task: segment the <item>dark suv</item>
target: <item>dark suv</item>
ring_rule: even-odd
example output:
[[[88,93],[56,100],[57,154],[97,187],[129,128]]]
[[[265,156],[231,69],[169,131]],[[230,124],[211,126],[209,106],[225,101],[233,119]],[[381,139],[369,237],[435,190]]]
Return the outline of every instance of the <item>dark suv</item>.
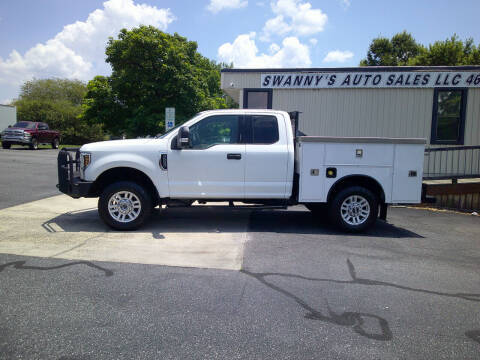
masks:
[[[37,149],[39,144],[51,144],[52,148],[56,149],[59,147],[60,135],[59,131],[49,130],[48,124],[40,122],[21,121],[1,132],[2,142],[2,147],[5,149],[9,149],[13,144],[20,145],[28,145],[32,149]]]

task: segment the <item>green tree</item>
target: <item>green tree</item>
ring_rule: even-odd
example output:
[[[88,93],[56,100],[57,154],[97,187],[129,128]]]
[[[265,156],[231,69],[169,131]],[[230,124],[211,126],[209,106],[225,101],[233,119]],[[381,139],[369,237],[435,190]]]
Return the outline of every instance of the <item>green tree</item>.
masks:
[[[102,139],[103,135],[102,127],[98,125],[91,126],[79,117],[82,111],[81,105],[86,92],[86,85],[82,82],[77,80],[61,79],[35,79],[23,83],[19,98],[12,103],[17,107],[17,116],[19,121],[33,121],[46,122],[52,128],[61,132],[62,142],[72,144],[81,144]]]
[[[84,82],[78,80],[62,79],[55,78],[53,79],[34,79],[30,81],[26,81],[21,88],[20,99],[33,99],[41,101],[58,100],[67,101],[75,105],[79,105],[81,104],[86,91],[86,87]]]
[[[110,77],[101,76],[97,76],[87,84],[87,91],[84,99],[83,106],[82,117],[92,124],[100,124],[112,134],[117,135],[125,132],[125,115],[127,112],[127,107],[117,98],[112,89]]]
[[[412,59],[408,64],[423,66],[438,66],[442,65],[446,66],[465,65],[476,65],[480,64],[480,48],[474,45],[473,39],[467,39],[464,43],[455,33],[452,37],[443,41],[437,41],[427,47],[429,48],[423,48],[419,55]]]
[[[463,41],[455,34],[450,38],[443,41],[437,41],[427,47],[417,43],[410,33],[404,31],[393,36],[392,39],[381,37],[373,39],[369,47],[366,58],[360,61],[360,66],[402,66],[406,65],[427,66],[439,66],[476,65],[480,65],[480,46],[475,46],[473,39],[468,39]]]
[[[422,50],[422,46],[417,43],[410,33],[404,31],[395,35],[390,39],[384,37],[380,37],[373,39],[368,51],[365,59],[361,60],[360,65],[363,66],[398,66],[407,65],[410,59],[411,59],[418,55]]]
[[[186,39],[176,33],[172,35],[163,32],[152,26],[142,26],[129,31],[125,29],[121,30],[117,39],[110,38],[106,50],[106,60],[112,67],[111,77],[97,77],[88,83],[83,112],[84,118],[93,123],[104,124],[106,129],[114,134],[126,133],[129,137],[157,133],[164,131],[165,115],[165,107],[175,107],[177,124],[183,122],[199,111],[209,109],[226,108],[227,104],[220,87],[220,65],[204,57],[197,52],[197,43]]]

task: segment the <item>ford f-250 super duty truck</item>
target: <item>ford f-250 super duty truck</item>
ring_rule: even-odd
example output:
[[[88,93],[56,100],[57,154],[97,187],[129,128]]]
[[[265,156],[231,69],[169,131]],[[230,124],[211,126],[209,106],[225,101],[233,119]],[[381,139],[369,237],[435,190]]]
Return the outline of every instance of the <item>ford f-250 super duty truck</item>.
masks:
[[[201,112],[181,126],[157,138],[110,141],[86,144],[79,149],[65,149],[58,154],[59,190],[73,197],[99,197],[98,210],[103,221],[113,228],[122,230],[136,229],[147,220],[153,208],[158,205],[190,204],[194,201],[216,201],[241,202],[251,207],[285,207],[290,205],[303,204],[317,216],[326,216],[341,229],[349,231],[362,231],[372,225],[378,217],[385,218],[388,203],[420,203],[425,140],[398,138],[350,138],[307,136],[298,136],[298,112],[289,114],[283,111],[234,109]]]

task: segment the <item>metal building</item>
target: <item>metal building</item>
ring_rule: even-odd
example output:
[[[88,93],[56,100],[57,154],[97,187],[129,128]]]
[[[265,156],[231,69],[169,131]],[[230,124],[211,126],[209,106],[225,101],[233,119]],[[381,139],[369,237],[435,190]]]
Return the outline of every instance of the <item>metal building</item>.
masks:
[[[10,125],[14,125],[16,123],[17,117],[16,108],[15,106],[7,105],[1,105],[0,103],[0,132],[2,131]]]
[[[241,108],[269,108],[301,112],[300,130],[308,135],[327,136],[419,137],[427,139],[427,156],[425,160],[425,178],[475,177],[480,175],[480,66],[437,67],[378,67],[330,68],[250,69],[223,69],[221,75],[221,88],[238,103]],[[442,149],[437,151],[432,148]]]

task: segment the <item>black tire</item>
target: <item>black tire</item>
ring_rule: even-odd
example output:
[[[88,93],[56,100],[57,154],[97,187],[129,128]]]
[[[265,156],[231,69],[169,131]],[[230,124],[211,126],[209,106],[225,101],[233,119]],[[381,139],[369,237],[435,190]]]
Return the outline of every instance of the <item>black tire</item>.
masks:
[[[53,149],[58,149],[59,147],[59,138],[55,138],[52,142],[51,144]]]
[[[2,148],[5,149],[10,149],[11,145],[10,143],[2,142]]]
[[[36,138],[32,138],[30,145],[29,143],[29,148],[32,150],[37,150],[38,148],[38,140]]]
[[[373,225],[377,218],[378,214],[378,199],[376,195],[366,188],[358,186],[353,186],[341,190],[332,200],[329,207],[329,218],[332,224],[344,231],[353,232],[360,232],[364,231]],[[341,208],[345,201],[346,207],[352,204],[353,208],[350,213],[349,211]],[[364,199],[368,204],[368,215],[366,215],[367,210],[367,206],[360,207],[360,204],[365,204]],[[349,202],[356,197],[360,200],[353,203]],[[361,212],[365,215],[361,216],[360,212]],[[355,214],[359,216],[351,216]]]
[[[100,217],[110,227],[117,230],[134,230],[140,227],[149,217],[152,211],[152,200],[150,194],[140,185],[136,183],[128,181],[120,181],[112,184],[105,188],[100,197],[98,203],[98,209]],[[123,222],[116,219],[109,210],[109,201],[115,194],[121,192],[128,192],[135,195],[140,203],[141,208],[138,215],[132,221]],[[121,216],[119,211],[113,212],[116,213]]]

